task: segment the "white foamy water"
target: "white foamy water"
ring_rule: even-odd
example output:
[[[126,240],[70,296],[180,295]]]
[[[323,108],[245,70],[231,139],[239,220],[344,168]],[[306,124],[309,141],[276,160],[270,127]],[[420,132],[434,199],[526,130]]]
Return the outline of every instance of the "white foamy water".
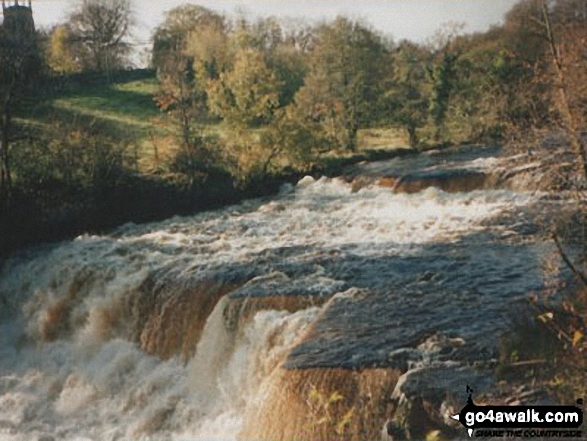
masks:
[[[236,439],[248,399],[254,397],[263,378],[276,368],[290,346],[317,314],[317,307],[291,314],[273,311],[259,312],[239,335],[227,335],[219,340],[215,332],[223,330],[222,315],[214,313],[208,322],[198,355],[187,365],[175,358],[164,362],[148,355],[131,343],[117,339],[98,345],[90,345],[71,342],[59,342],[18,351],[11,347],[11,341],[2,341],[0,372],[0,440],[22,441],[37,440],[204,440],[228,441]],[[3,337],[10,334],[10,324],[4,324],[1,330]],[[211,364],[208,354],[215,360]]]
[[[142,226],[127,225],[107,236],[86,236],[7,263],[0,278],[0,294],[7,304],[0,316],[0,441],[59,440],[232,440],[238,432],[247,403],[262,395],[263,381],[282,362],[289,349],[318,314],[318,307],[296,312],[265,311],[256,314],[243,329],[228,330],[223,314],[226,298],[217,305],[206,324],[195,356],[186,363],[177,357],[164,361],[143,352],[137,344],[127,340],[132,323],[122,321],[116,311],[126,311],[128,300],[147,279],[183,281],[236,265],[258,268],[260,273],[269,273],[272,267],[258,257],[284,248],[297,250],[286,259],[313,267],[315,257],[331,252],[365,258],[380,255],[408,255],[431,243],[451,243],[468,234],[485,232],[508,233],[505,227],[488,227],[492,218],[524,207],[533,201],[533,196],[504,191],[480,191],[464,194],[449,194],[432,188],[413,195],[393,194],[387,189],[372,187],[353,193],[350,186],[339,180],[305,178],[295,187],[285,187],[279,196],[268,202],[251,201],[221,210]],[[47,324],[55,321],[60,302],[67,305],[66,323],[47,338]]]

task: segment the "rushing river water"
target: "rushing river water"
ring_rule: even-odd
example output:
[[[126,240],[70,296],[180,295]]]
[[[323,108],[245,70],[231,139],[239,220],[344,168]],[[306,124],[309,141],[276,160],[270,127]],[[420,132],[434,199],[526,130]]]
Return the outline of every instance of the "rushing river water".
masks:
[[[389,189],[370,184],[358,190],[341,179],[307,178],[269,200],[251,200],[222,210],[145,225],[126,225],[108,235],[88,236],[18,255],[6,263],[0,279],[0,440],[228,440],[277,434],[274,439],[287,439],[285,429],[259,427],[267,422],[258,414],[280,406],[273,395],[284,379],[312,369],[369,369],[380,372],[393,369],[403,373],[411,364],[483,359],[494,358],[498,331],[505,329],[510,306],[541,286],[540,257],[547,246],[540,239],[528,213],[541,204],[541,195],[493,189],[448,194],[432,187],[413,194],[395,194]],[[436,338],[454,342],[459,347],[447,355],[431,343]]]

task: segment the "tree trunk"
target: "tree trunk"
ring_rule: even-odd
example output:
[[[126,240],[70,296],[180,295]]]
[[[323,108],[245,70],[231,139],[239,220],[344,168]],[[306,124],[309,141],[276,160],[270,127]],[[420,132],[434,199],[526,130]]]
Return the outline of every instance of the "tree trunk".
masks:
[[[271,151],[262,168],[262,176],[266,176],[268,173],[269,167],[274,158],[281,152],[281,147],[277,146],[273,146],[272,150]]]
[[[419,142],[417,134],[417,130],[415,126],[410,124],[407,127],[408,134],[410,147],[411,147],[415,149],[418,147]]]
[[[349,138],[348,143],[347,150],[352,152],[356,151],[357,140],[358,130],[359,129],[358,124],[354,123],[352,123],[350,128],[349,129]]]

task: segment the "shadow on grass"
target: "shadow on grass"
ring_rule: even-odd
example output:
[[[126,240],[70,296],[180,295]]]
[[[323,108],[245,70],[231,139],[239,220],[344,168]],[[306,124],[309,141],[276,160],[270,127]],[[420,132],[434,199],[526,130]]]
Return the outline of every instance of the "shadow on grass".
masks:
[[[118,82],[107,83],[100,81],[86,83],[80,82],[69,83],[65,86],[48,86],[47,91],[34,98],[37,102],[23,102],[16,114],[18,118],[42,124],[51,124],[52,120],[75,121],[85,125],[97,121],[105,125],[105,129],[118,138],[140,138],[156,128],[151,120],[159,115],[158,109],[153,99],[153,93],[155,89],[155,76],[137,79],[131,75],[129,79],[121,78]],[[126,136],[119,136],[126,131]]]

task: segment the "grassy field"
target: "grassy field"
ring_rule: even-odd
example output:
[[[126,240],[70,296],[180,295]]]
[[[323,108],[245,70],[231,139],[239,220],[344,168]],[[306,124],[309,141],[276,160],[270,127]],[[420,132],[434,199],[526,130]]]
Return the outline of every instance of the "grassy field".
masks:
[[[157,89],[156,79],[138,80],[122,83],[85,88],[65,94],[52,100],[50,104],[52,108],[58,111],[63,111],[113,123],[123,126],[129,133],[135,133],[139,136],[153,129],[153,119],[158,117],[159,112],[152,99]]]
[[[63,84],[40,98],[37,103],[26,103],[22,110],[17,113],[17,121],[30,126],[48,126],[56,121],[86,124],[97,124],[111,136],[128,141],[136,154],[140,171],[150,172],[156,169],[161,161],[158,156],[165,156],[164,146],[170,144],[162,141],[169,135],[161,123],[161,114],[154,101],[154,97],[158,89],[158,84],[154,74],[144,73],[138,75],[131,71],[127,75],[123,74],[112,82],[91,78],[87,82],[82,78]],[[162,151],[158,153],[154,142]]]
[[[122,79],[113,83],[97,82],[66,84],[60,90],[48,93],[32,106],[28,103],[18,115],[25,122],[36,124],[49,124],[53,118],[78,118],[84,120],[94,120],[105,123],[117,132],[121,130],[128,136],[137,139],[147,136],[148,132],[155,127],[154,120],[160,115],[153,99],[158,87],[155,76],[141,79]]]

